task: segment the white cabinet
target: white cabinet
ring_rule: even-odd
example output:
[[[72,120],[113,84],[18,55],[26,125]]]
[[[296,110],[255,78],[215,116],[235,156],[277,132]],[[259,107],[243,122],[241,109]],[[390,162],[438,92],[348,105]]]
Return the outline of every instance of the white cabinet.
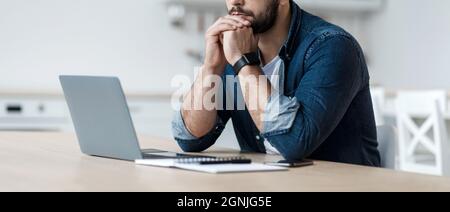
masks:
[[[42,131],[68,131],[71,127],[71,123],[65,103],[59,99],[45,95],[41,97],[33,96],[22,96],[0,95],[0,130],[19,130]]]
[[[301,7],[305,9],[316,10],[344,11],[349,12],[363,12],[376,11],[382,8],[384,0],[296,0]],[[167,4],[171,5],[175,4],[184,5],[188,10],[207,11],[215,10],[218,11],[224,11],[226,8],[225,0],[166,0]]]
[[[50,95],[46,94],[4,93],[0,93],[0,131],[51,131],[74,132],[74,128],[71,119],[67,105],[62,95],[58,94],[54,94]],[[171,122],[174,114],[174,110],[170,101],[170,94],[156,95],[151,94],[149,95],[128,95],[127,99],[134,125],[138,134],[163,138],[173,140],[171,129]],[[217,145],[228,148],[239,149],[230,120],[227,129],[218,141]]]
[[[320,11],[349,12],[372,12],[380,10],[382,8],[384,1],[382,0],[300,0],[296,2],[298,2],[301,7],[308,10]]]
[[[171,105],[169,98],[165,99],[137,99],[129,98],[128,102],[130,110],[136,130],[140,134],[155,136],[163,138],[172,138],[171,127],[171,122],[174,112]]]
[[[58,94],[0,93],[0,130],[27,131],[54,131],[73,132],[74,130],[67,105],[62,95]],[[150,95],[146,96],[142,95],[135,97],[132,95],[128,98],[128,102],[137,133],[167,138],[171,137],[170,123],[172,118],[173,110],[170,103],[169,95],[163,96]]]

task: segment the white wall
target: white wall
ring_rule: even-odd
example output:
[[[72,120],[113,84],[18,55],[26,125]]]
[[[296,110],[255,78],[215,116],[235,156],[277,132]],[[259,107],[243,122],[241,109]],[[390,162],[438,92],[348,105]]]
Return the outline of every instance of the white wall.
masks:
[[[370,43],[372,82],[378,84],[391,88],[446,89],[450,89],[450,1],[442,0],[388,0],[384,11],[376,15],[367,22],[367,27]]]
[[[170,85],[172,77],[177,74],[186,74],[191,75],[194,67],[198,62],[186,56],[186,49],[203,50],[203,33],[197,32],[196,27],[186,28],[181,30],[171,27],[166,11],[166,7],[163,0],[0,0],[0,90],[60,90],[57,75],[64,74],[112,75],[120,77],[125,88],[129,92],[166,92],[173,89]],[[151,108],[140,108],[158,111],[151,117],[135,117],[135,122],[138,132],[145,134],[149,132],[153,135],[170,138],[170,122],[171,116],[168,102],[158,104],[152,104]],[[228,130],[217,144],[237,148],[237,144],[233,132]],[[189,13],[186,19],[186,26],[196,26],[197,18]],[[212,21],[213,17],[206,17],[208,22]],[[132,109],[134,103],[130,102]]]
[[[202,35],[193,29],[177,30],[170,26],[163,0],[0,0],[0,90],[28,89],[45,90],[59,90],[57,75],[65,74],[116,75],[122,79],[125,89],[130,92],[161,91],[171,90],[170,81],[175,74],[190,74],[196,62],[186,57],[186,48],[202,49],[203,42]],[[373,84],[377,84],[392,88],[441,88],[450,89],[450,12],[450,1],[442,0],[386,0],[386,7],[380,12],[371,17],[355,18],[351,16],[329,18],[353,32],[361,42],[368,55]],[[228,131],[221,142],[236,147],[235,139],[232,132]],[[187,25],[195,25],[195,18],[189,17]],[[169,117],[164,123],[170,124]],[[148,123],[149,127],[157,123]]]
[[[173,75],[180,73],[190,73],[195,63],[184,55],[187,47],[198,47],[201,39],[192,39],[199,36],[195,31],[179,31],[170,27],[165,6],[162,0],[0,0],[0,89],[35,89],[52,90],[59,89],[57,75],[64,74],[112,75],[121,77],[125,86],[128,91],[167,91],[170,87],[170,81]]]
[[[163,0],[4,0],[0,0],[0,89],[39,89],[50,90],[59,89],[57,75],[64,74],[116,75],[121,77],[127,90],[132,91],[165,91],[170,89],[170,80],[177,73],[190,74],[196,62],[186,57],[185,52],[187,48],[201,49],[202,44],[201,35],[192,29],[178,30],[170,26]],[[450,1],[440,0],[387,0],[384,9],[370,18],[355,23],[348,19],[340,19],[340,25],[357,27],[352,29],[367,51],[373,82],[391,88],[450,88],[450,43],[449,39],[450,35]],[[195,20],[187,23],[192,25]]]

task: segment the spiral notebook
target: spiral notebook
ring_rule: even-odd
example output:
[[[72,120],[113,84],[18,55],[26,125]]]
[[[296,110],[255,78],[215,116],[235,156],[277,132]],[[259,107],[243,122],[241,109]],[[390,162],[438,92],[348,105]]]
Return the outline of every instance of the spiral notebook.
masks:
[[[136,160],[136,165],[156,166],[160,167],[175,168],[194,171],[219,174],[217,173],[229,173],[252,172],[282,171],[285,171],[289,169],[282,167],[271,166],[258,163],[253,163],[248,159],[240,157],[213,158],[212,158],[199,157],[201,158],[193,158],[171,159],[142,160]]]

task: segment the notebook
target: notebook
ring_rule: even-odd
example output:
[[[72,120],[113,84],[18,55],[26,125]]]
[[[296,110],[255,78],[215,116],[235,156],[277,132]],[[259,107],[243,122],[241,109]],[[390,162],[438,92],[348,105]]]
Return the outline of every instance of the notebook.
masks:
[[[164,159],[140,160],[136,160],[136,164],[138,165],[155,166],[160,167],[175,168],[194,171],[201,172],[217,174],[224,173],[258,172],[281,171],[289,170],[284,167],[271,166],[258,163],[251,163],[251,161],[245,158],[238,157],[224,158],[206,158],[202,157],[202,158],[175,159]]]

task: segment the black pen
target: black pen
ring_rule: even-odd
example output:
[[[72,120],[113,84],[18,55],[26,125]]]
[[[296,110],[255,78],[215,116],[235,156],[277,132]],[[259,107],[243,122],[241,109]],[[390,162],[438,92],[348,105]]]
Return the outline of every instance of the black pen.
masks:
[[[252,160],[250,159],[238,159],[234,160],[227,160],[219,161],[221,160],[213,161],[215,160],[207,161],[202,161],[198,163],[201,165],[207,165],[224,164],[251,164],[252,162]]]

